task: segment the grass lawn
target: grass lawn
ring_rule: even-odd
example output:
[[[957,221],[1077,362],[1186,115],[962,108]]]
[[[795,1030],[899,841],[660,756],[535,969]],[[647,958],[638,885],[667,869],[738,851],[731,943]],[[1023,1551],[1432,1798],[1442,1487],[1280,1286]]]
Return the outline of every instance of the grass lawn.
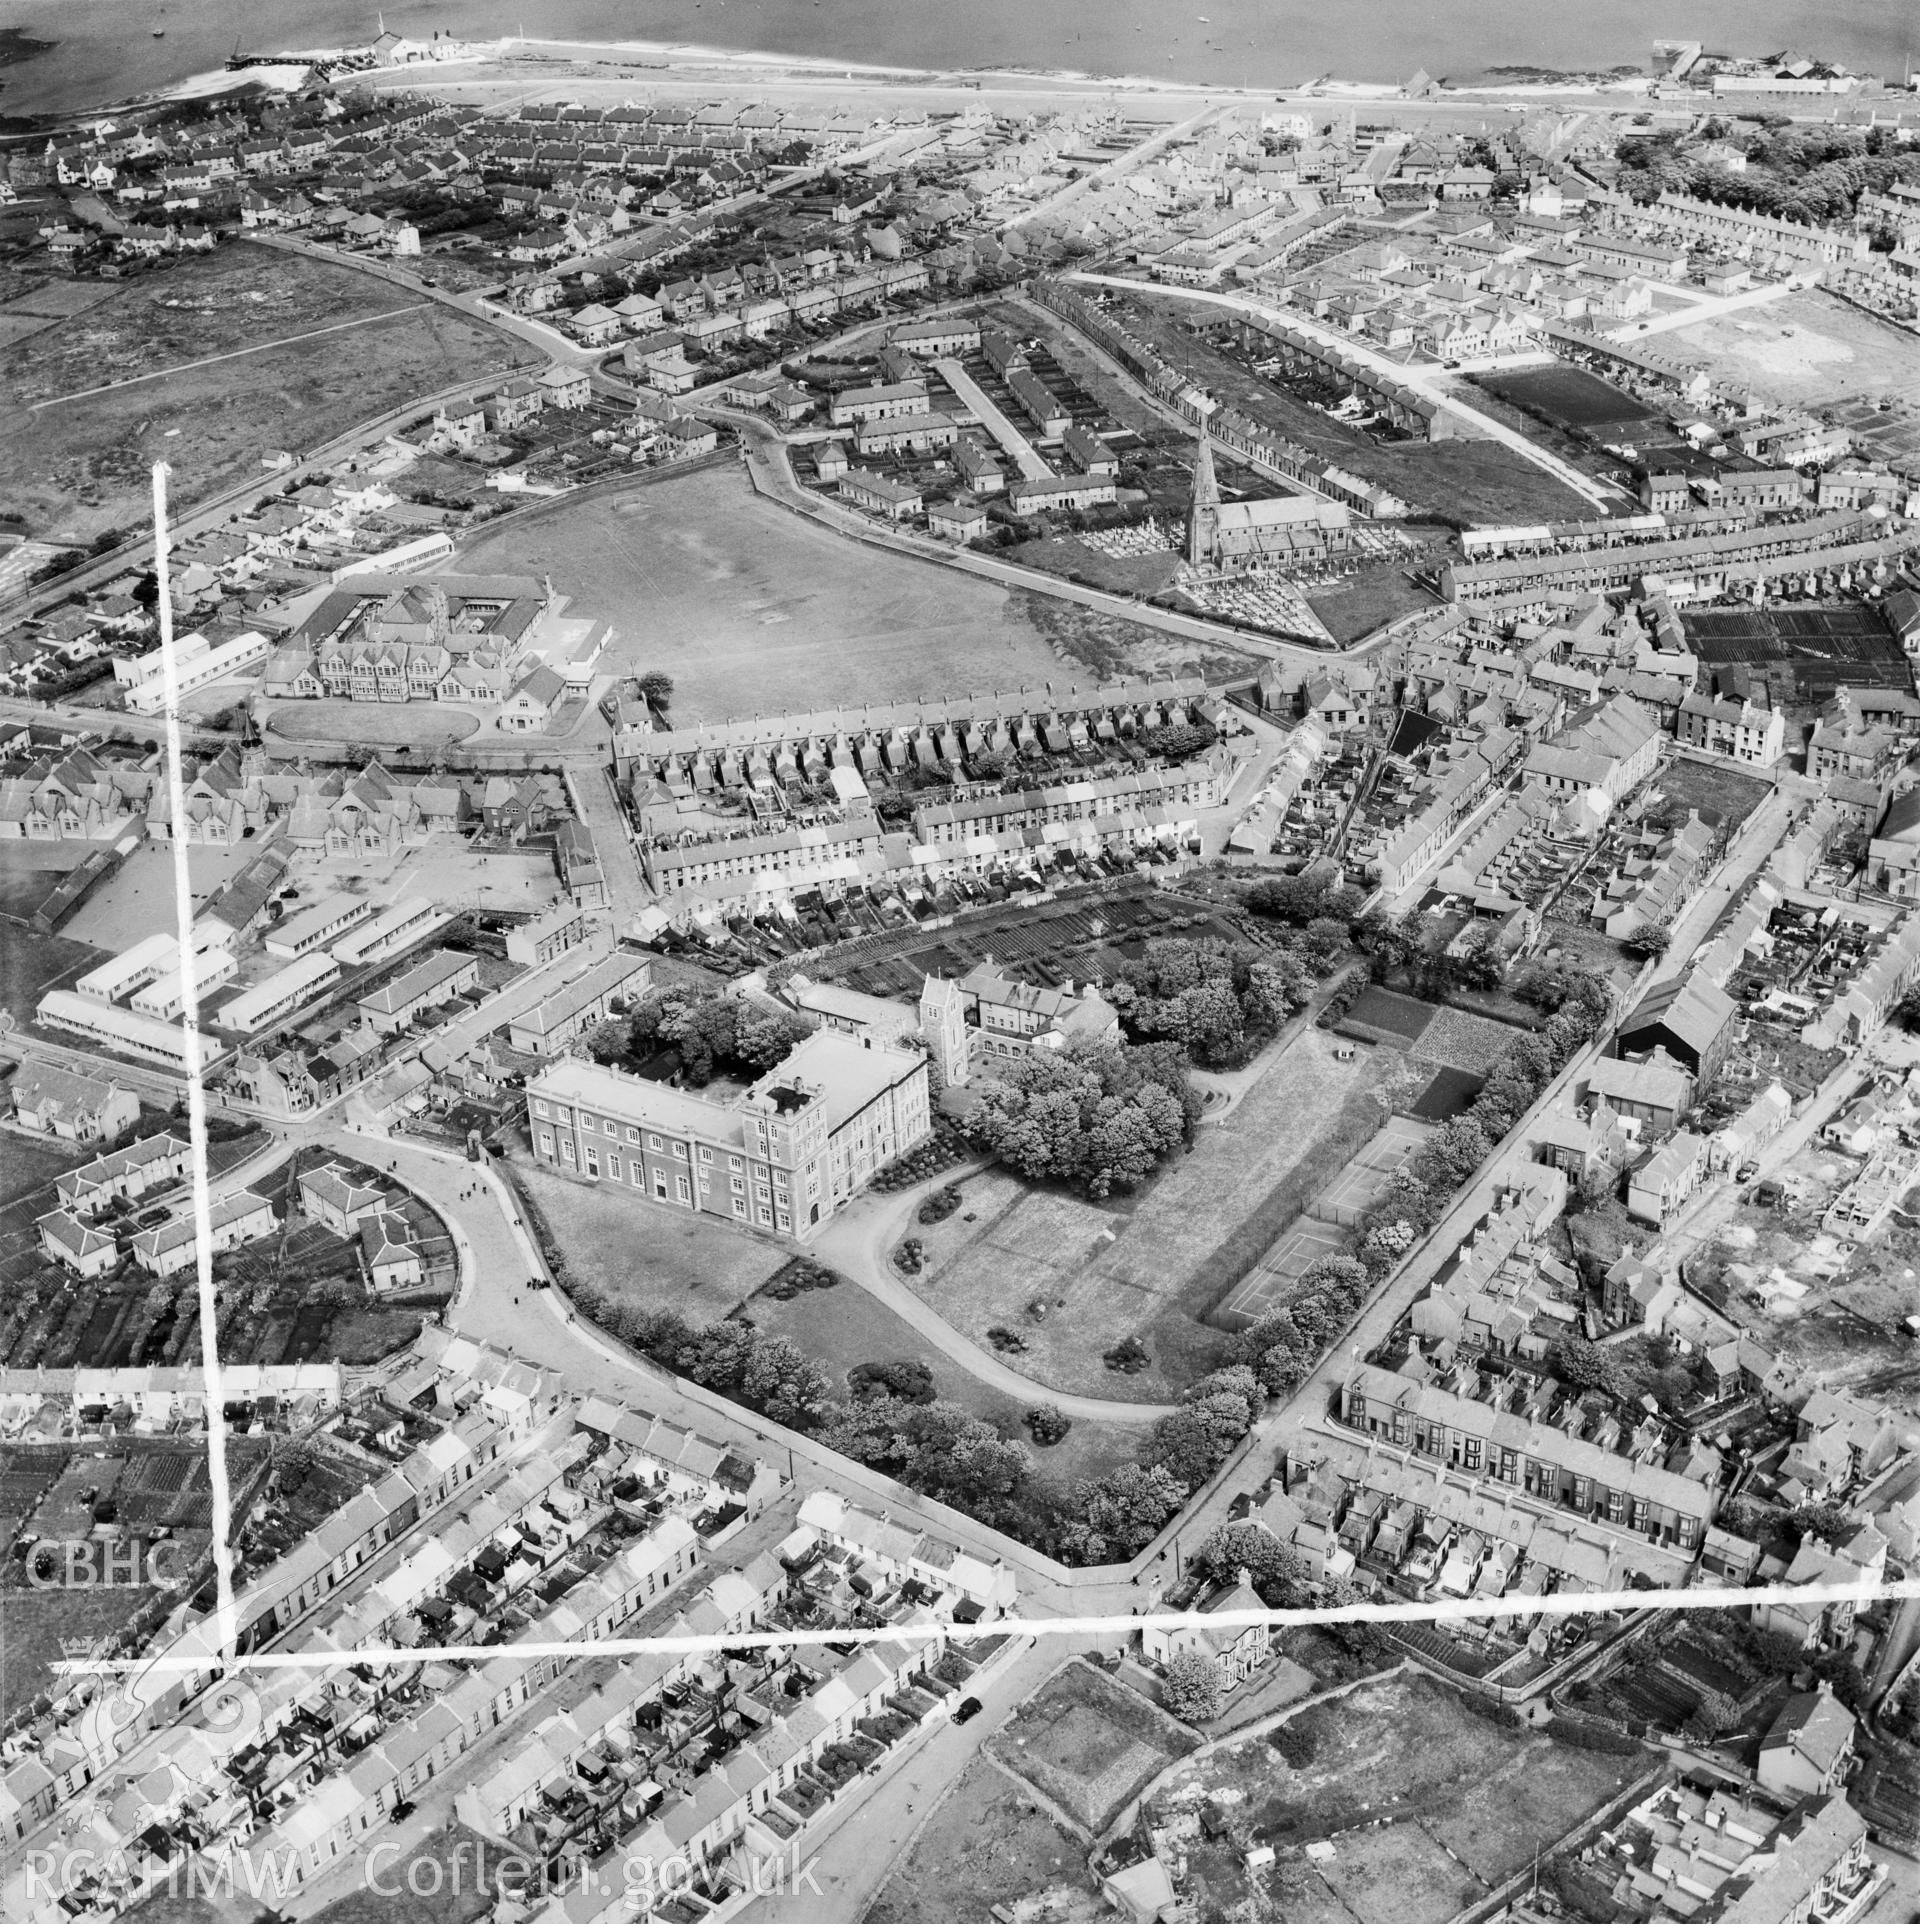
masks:
[[[30,1022],[39,998],[51,988],[69,986],[72,981],[104,959],[99,950],[63,935],[45,936],[10,922],[0,921],[0,1005],[20,1023]],[[16,882],[25,880],[17,870],[5,879]],[[45,879],[48,885],[55,879],[50,873]]]
[[[124,284],[85,313],[0,350],[0,492],[36,533],[77,541],[140,520],[152,462],[163,455],[173,469],[176,508],[258,474],[262,448],[310,449],[384,409],[467,378],[485,379],[537,358],[533,351],[416,294],[346,268],[240,242]],[[76,399],[59,399],[117,380],[257,346],[263,351]],[[298,341],[313,330],[366,319],[364,328]]]
[[[714,1219],[582,1183],[574,1183],[538,1168],[525,1156],[513,1159],[514,1179],[545,1221],[573,1278],[594,1285],[622,1303],[649,1308],[674,1308],[694,1321],[720,1320],[771,1276],[787,1258],[784,1249]]]
[[[980,1216],[971,1239],[944,1257],[931,1245],[932,1263],[910,1283],[931,1307],[980,1342],[995,1325],[1019,1330],[1029,1348],[1004,1360],[1040,1384],[1079,1394],[1164,1402],[1222,1358],[1226,1340],[1206,1320],[1235,1283],[1387,1115],[1386,1084],[1406,1071],[1396,1052],[1365,1050],[1340,1063],[1333,1036],[1308,1025],[1265,1057],[1263,1070],[1222,1123],[1203,1124],[1193,1152],[1176,1158],[1140,1196],[1096,1203],[1056,1190],[1004,1183],[1004,1203],[993,1209],[994,1189],[984,1186],[967,1205]],[[1134,1376],[1111,1372],[1100,1362],[1103,1351],[1128,1334],[1137,1335],[1152,1355],[1153,1367]],[[1049,1305],[1042,1317],[1028,1311],[1036,1301]]]
[[[157,1594],[151,1586],[118,1586],[89,1589],[43,1589],[11,1584],[0,1586],[0,1720],[39,1694],[54,1689],[53,1663],[69,1654],[65,1646],[68,1639],[98,1640],[111,1637]]]
[[[922,1336],[912,1324],[851,1281],[781,1300],[753,1293],[787,1260],[788,1251],[724,1224],[567,1181],[519,1160],[514,1163],[515,1180],[549,1226],[573,1276],[639,1306],[676,1309],[695,1322],[721,1320],[743,1302],[756,1328],[792,1341],[829,1373],[837,1394],[846,1394],[846,1374],[861,1362],[920,1361],[932,1371],[936,1393],[1032,1447],[1038,1478],[1065,1484],[1080,1476],[1099,1476],[1137,1449],[1138,1437],[1129,1427],[1077,1420],[1061,1444],[1033,1447],[1021,1415],[1046,1394],[1038,1383],[1030,1400],[1011,1397],[981,1382]]]
[[[1397,557],[1371,562],[1344,579],[1323,587],[1309,587],[1302,592],[1316,615],[1341,644],[1355,642],[1396,617],[1436,604],[1435,595],[1409,578],[1407,557]]]
[[[480,717],[464,709],[439,703],[409,703],[404,713],[368,711],[368,704],[327,700],[288,702],[272,710],[266,725],[269,733],[289,740],[326,742],[345,740],[392,748],[421,748],[462,741],[479,731]]]
[[[989,1924],[1005,1907],[1043,1891],[1073,1892],[1087,1909],[1068,1913],[1073,1918],[1106,1913],[1089,1886],[1084,1869],[1085,1847],[1052,1820],[984,1758],[969,1764],[865,1913],[862,1924]]]
[[[1191,1861],[1205,1908],[1226,1908],[1255,1892],[1279,1902],[1286,1916],[1318,1914],[1312,1901],[1297,1911],[1295,1899],[1324,1878],[1347,1915],[1371,1924],[1438,1924],[1556,1843],[1639,1770],[1636,1760],[1573,1749],[1538,1733],[1501,1726],[1467,1709],[1459,1697],[1425,1675],[1411,1671],[1364,1686],[1344,1701],[1305,1709],[1291,1723],[1315,1744],[1310,1760],[1294,1768],[1263,1737],[1215,1753],[1178,1774],[1163,1794],[1174,1807],[1222,1806],[1233,1834],[1197,1843]],[[1270,1843],[1283,1854],[1271,1871],[1248,1876],[1240,1856],[1248,1843]],[[1306,1843],[1333,1838],[1336,1855],[1311,1871],[1297,1854]],[[1362,1830],[1371,1818],[1392,1820]]]
[[[1169,1765],[1198,1746],[1198,1738],[1139,1694],[1075,1658],[1062,1666],[987,1746],[998,1760],[1036,1786],[1090,1833],[1097,1835],[1141,1788]]]

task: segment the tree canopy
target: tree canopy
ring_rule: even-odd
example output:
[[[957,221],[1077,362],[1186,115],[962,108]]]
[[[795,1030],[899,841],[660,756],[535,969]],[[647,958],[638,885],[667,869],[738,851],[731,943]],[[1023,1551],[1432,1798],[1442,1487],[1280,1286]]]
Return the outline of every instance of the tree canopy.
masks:
[[[1207,938],[1197,940],[1173,937],[1148,940],[1143,957],[1125,964],[1108,993],[1130,1036],[1143,1040],[1168,1040],[1180,1044],[1195,1062],[1212,1067],[1236,1066],[1243,1061],[1312,995],[1313,971],[1301,957],[1287,950],[1265,956],[1248,945]]]
[[[642,1057],[663,1046],[677,1050],[686,1082],[701,1087],[723,1070],[756,1077],[779,1064],[813,1031],[814,1024],[796,1013],[770,1009],[736,996],[665,987],[650,992],[635,1005],[627,1025],[627,1052]]]
[[[1061,1051],[1034,1051],[1006,1066],[985,1089],[966,1126],[970,1135],[1024,1177],[1068,1182],[1097,1198],[1138,1186],[1188,1136],[1200,1110],[1181,1050],[1164,1045],[1148,1047],[1078,1042]]]

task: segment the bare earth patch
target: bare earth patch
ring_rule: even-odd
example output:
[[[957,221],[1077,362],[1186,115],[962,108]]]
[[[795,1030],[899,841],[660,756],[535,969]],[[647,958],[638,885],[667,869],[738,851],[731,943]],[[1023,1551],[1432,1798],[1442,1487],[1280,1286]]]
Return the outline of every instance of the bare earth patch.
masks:
[[[1055,1823],[985,1758],[972,1761],[866,1912],[863,1924],[988,1924],[997,1907],[1041,1891],[1058,1891],[1062,1898],[1085,1907],[1061,1913],[1061,1924],[1076,1924],[1112,1914],[1092,1891],[1084,1874],[1084,1846]]]
[[[1098,1835],[1148,1781],[1198,1744],[1190,1732],[1137,1694],[1076,1659],[1064,1664],[1016,1714],[1014,1720],[988,1745],[994,1756],[1038,1788],[1091,1835]]]
[[[1190,1860],[1204,1908],[1225,1908],[1252,1895],[1279,1903],[1284,1916],[1356,1916],[1366,1924],[1439,1924],[1464,1905],[1483,1897],[1619,1791],[1642,1766],[1636,1760],[1577,1750],[1537,1733],[1493,1723],[1429,1677],[1411,1672],[1382,1678],[1341,1700],[1313,1706],[1291,1719],[1291,1727],[1313,1744],[1310,1758],[1296,1769],[1263,1737],[1212,1754],[1178,1773],[1161,1795],[1175,1808],[1211,1808],[1226,1821],[1226,1834],[1196,1843]],[[1247,1873],[1241,1854],[1252,1843],[1273,1845],[1280,1857],[1270,1871]],[[1304,1846],[1325,1841],[1334,1846],[1331,1859],[1307,1860]]]

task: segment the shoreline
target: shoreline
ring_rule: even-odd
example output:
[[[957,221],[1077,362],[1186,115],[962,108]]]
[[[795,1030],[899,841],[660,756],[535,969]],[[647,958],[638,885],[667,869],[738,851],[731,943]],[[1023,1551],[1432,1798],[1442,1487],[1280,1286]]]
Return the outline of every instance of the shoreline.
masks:
[[[1449,108],[1594,103],[1597,108],[1650,96],[1653,78],[1623,71],[1589,76],[1503,82],[1496,78],[1412,98],[1396,83],[1348,80],[1325,74],[1277,87],[1074,69],[1016,66],[928,68],[663,40],[584,41],[515,35],[443,45],[432,58],[341,71],[334,85],[490,86],[527,78],[522,68],[551,66],[556,75],[596,67],[640,69],[607,76],[645,85],[743,84],[816,86],[837,82],[861,89],[949,90],[990,96],[998,92],[1103,92],[1174,101],[1269,100],[1278,103],[1376,104],[1444,111]],[[277,89],[298,65],[339,58],[363,48],[268,49],[253,67],[204,70],[152,91],[14,119],[36,128],[54,128],[95,113],[135,111],[263,87]],[[1671,94],[1674,105],[1713,101],[1710,90]],[[1885,82],[1874,81],[1866,96],[1886,92]]]

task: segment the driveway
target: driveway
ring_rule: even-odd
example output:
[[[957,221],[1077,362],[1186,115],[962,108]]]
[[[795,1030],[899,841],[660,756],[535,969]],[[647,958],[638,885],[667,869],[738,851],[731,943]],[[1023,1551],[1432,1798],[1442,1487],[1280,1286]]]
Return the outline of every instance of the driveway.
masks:
[[[920,1201],[955,1178],[950,1170],[909,1190],[881,1196],[871,1191],[832,1220],[815,1244],[814,1252],[907,1322],[952,1361],[982,1384],[1023,1401],[1051,1403],[1073,1418],[1133,1425],[1152,1423],[1178,1406],[1099,1399],[1059,1392],[1014,1369],[947,1322],[894,1272],[889,1253],[908,1231]]]

